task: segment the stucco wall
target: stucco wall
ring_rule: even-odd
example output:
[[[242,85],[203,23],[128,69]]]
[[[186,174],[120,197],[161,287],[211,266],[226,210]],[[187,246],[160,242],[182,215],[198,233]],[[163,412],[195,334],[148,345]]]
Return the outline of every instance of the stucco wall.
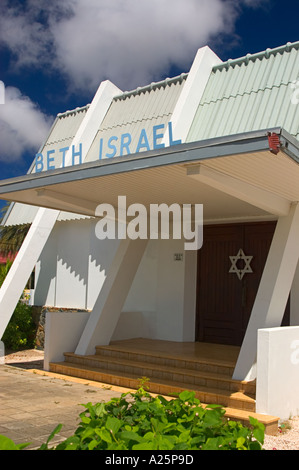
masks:
[[[89,312],[47,312],[46,315],[45,331],[44,366],[45,370],[49,370],[49,362],[59,362],[64,360],[64,352],[74,352],[89,316]]]
[[[298,416],[299,412],[299,327],[284,327],[276,328],[262,329],[258,331],[257,377],[256,402],[256,412],[276,416],[282,419],[288,419],[293,416]]]
[[[139,336],[158,339],[177,341],[194,341],[196,279],[196,253],[184,251],[184,240],[150,240],[123,308],[123,312],[114,333],[113,339],[122,339]],[[107,270],[118,247],[118,241],[110,240],[99,241],[95,235],[95,220],[88,220],[61,222],[57,223],[41,256],[36,269],[35,304],[52,306],[62,308],[92,309],[105,279]]]

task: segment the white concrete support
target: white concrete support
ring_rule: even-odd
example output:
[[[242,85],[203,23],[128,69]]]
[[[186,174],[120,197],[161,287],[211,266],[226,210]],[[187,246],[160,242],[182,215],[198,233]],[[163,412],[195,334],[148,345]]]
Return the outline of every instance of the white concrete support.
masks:
[[[48,209],[40,208],[20,250],[0,290],[0,339],[4,332],[31,273],[42,251],[59,215],[59,211]],[[119,89],[109,81],[102,82],[76,134],[70,147],[82,144],[82,160],[84,160],[100,126],[110,106],[113,97],[120,93]],[[72,154],[71,150],[66,155],[66,165],[71,165]]]
[[[0,338],[2,337],[13,312],[22,294],[24,288],[30,276],[35,265],[56,221],[59,211],[50,211],[46,209],[40,209],[37,214],[23,243],[4,281],[0,290]]]
[[[252,380],[256,378],[257,333],[259,329],[278,327],[281,325],[294,277],[299,257],[299,202],[292,205],[288,216],[279,218],[264,270],[251,315],[234,373],[233,378],[237,380]]]
[[[94,354],[96,345],[108,345],[112,337],[128,294],[149,240],[136,240],[124,239],[119,242],[119,247],[115,255],[108,272],[104,283],[79,342],[75,352],[80,355]]]
[[[199,49],[197,53],[180,96],[177,102],[171,119],[175,136],[180,136],[181,141],[185,143],[199,105],[212,71],[213,67],[222,63],[221,59],[207,46]]]
[[[264,329],[258,330],[257,371],[256,402],[256,412],[262,414],[266,414],[278,417],[287,420],[299,414],[299,341],[299,326],[295,327],[287,327]]]

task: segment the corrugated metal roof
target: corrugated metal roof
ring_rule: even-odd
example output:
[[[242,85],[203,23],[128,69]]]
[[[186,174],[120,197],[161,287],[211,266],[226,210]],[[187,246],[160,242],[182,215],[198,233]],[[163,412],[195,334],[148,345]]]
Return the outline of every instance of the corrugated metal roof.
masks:
[[[88,106],[57,115],[57,117],[47,139],[40,152],[45,154],[49,150],[55,150],[55,166],[58,167],[61,165],[62,155],[58,150],[62,148],[70,145],[86,113]],[[13,203],[11,207],[5,223],[6,226],[17,225],[28,223],[32,223],[39,208],[18,203]],[[70,217],[70,214],[61,212],[59,216],[59,220],[68,220],[74,218],[74,214]],[[35,173],[34,161],[28,173]]]
[[[299,105],[293,104],[292,98],[295,89],[291,87],[295,82],[299,84],[299,41],[273,50],[268,50],[258,54],[250,55],[234,61],[230,60],[225,63],[215,66],[213,70],[187,138],[188,142],[263,129],[278,127],[282,127],[298,139],[299,135]]]
[[[214,67],[186,141],[192,142],[257,130],[280,127],[299,139],[299,104],[292,104],[294,89],[290,86],[299,80],[299,42],[245,57],[235,60],[231,60]],[[122,134],[129,133],[132,137],[132,152],[134,152],[142,129],[146,131],[148,138],[152,141],[152,130],[155,125],[165,125],[170,121],[176,103],[188,74],[184,74],[173,79],[168,79],[130,92],[126,92],[114,98],[87,156],[86,162],[95,161],[99,158],[99,144],[101,138],[105,143],[112,135],[119,139]],[[57,120],[42,150],[59,149],[69,144],[74,136],[89,106],[66,112],[57,116]],[[32,221],[36,212],[35,208],[25,208],[16,203],[8,218],[7,224],[20,224]],[[61,213],[59,220],[66,220],[82,217],[67,213]]]
[[[124,93],[114,98],[111,105],[87,156],[85,162],[99,160],[99,141],[102,137],[106,142],[112,136],[119,136],[124,133],[130,133],[132,137],[132,149],[136,146],[142,128],[146,130],[148,139],[152,142],[153,136],[153,126],[162,124],[166,126],[170,119],[179,96],[188,74],[183,74],[179,76],[154,83],[144,87]],[[63,147],[69,147],[89,107],[87,106],[59,114],[46,142],[40,152],[45,154],[49,150],[55,150],[55,167],[59,168],[62,161],[62,154],[58,151]],[[14,225],[26,223],[32,223],[37,212],[38,208],[15,203],[4,225]],[[73,214],[66,212],[61,212],[57,220],[62,221],[84,218],[84,216]],[[34,165],[30,171],[35,172]]]
[[[106,145],[110,137],[114,136],[119,140],[122,134],[130,134],[132,138],[130,146],[133,154],[135,152],[141,132],[144,128],[149,141],[153,143],[153,127],[156,125],[162,125],[166,126],[171,119],[175,105],[181,92],[187,76],[187,73],[173,79],[167,79],[162,82],[154,83],[147,87],[141,88],[115,97],[111,105],[88,154],[85,161],[88,162],[97,160],[99,156],[100,138]],[[119,147],[115,156],[119,156]]]
[[[51,147],[51,145],[61,142],[72,140],[75,136],[78,129],[82,121],[85,116],[89,106],[84,106],[86,107],[76,109],[72,111],[68,111],[64,113],[58,114],[57,119],[57,123],[53,128],[47,140],[45,147]]]

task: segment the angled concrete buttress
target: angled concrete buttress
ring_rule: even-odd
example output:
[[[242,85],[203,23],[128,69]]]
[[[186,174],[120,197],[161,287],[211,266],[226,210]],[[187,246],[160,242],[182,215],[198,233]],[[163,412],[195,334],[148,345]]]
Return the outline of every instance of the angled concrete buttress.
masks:
[[[82,334],[75,352],[80,355],[93,354],[96,345],[105,345],[109,344],[121,312],[122,307],[140,262],[146,246],[146,241],[142,240],[129,241],[121,240],[116,254],[103,284],[98,286],[98,296],[88,322]],[[192,123],[211,73],[214,66],[222,63],[218,56],[208,47],[203,47],[198,50],[185,84],[176,104],[171,119],[175,135],[179,135],[183,143],[187,139],[188,133]],[[163,141],[167,146],[167,138],[165,134]]]
[[[281,325],[293,281],[297,266],[299,257],[299,203],[294,203],[291,207],[289,214],[279,218],[262,277],[246,332],[236,366],[232,379],[241,380],[252,380],[256,378],[257,333],[259,329],[277,327]]]
[[[32,224],[20,250],[0,290],[0,339],[4,332],[18,302],[33,269],[38,260],[43,249],[54,226],[60,211],[56,210],[40,208]],[[82,143],[83,152],[82,159],[84,160],[91,145],[111,103],[113,97],[121,93],[119,89],[109,81],[106,81],[101,83],[91,104],[74,138],[70,149],[74,146]],[[71,164],[71,149],[66,156],[66,166]]]
[[[108,345],[110,341],[120,316],[124,304],[149,240],[138,239],[136,240],[124,239],[119,241],[119,244],[103,285],[99,295],[82,334],[75,353],[80,355],[93,354],[97,345]]]

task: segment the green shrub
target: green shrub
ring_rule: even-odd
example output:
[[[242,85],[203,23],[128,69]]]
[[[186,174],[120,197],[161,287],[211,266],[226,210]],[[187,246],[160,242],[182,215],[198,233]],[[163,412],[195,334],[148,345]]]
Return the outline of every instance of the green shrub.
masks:
[[[35,345],[35,339],[36,327],[32,317],[32,308],[20,300],[17,305],[13,314],[7,326],[2,338],[5,348],[13,350],[32,349]]]
[[[32,307],[24,303],[23,299],[21,298],[18,303],[13,314],[1,339],[4,343],[6,349],[18,350],[35,348],[35,339],[36,327],[32,315]],[[0,266],[0,286],[1,286],[10,268],[12,263],[8,262],[6,265]]]
[[[0,287],[4,281],[5,278],[12,264],[12,262],[10,261],[6,261],[8,262],[4,265],[0,265]]]
[[[120,398],[113,398],[110,402],[92,405],[91,403],[84,405],[85,411],[80,414],[81,421],[73,436],[56,446],[53,450],[262,450],[264,439],[264,426],[256,420],[251,418],[252,429],[245,427],[240,422],[230,421],[224,418],[225,411],[222,407],[214,405],[203,407],[193,392],[183,391],[177,399],[166,400],[163,396],[153,397],[141,388],[135,393],[122,394]],[[49,450],[49,442],[62,427],[60,424],[54,431],[46,443],[41,446],[40,450]]]

